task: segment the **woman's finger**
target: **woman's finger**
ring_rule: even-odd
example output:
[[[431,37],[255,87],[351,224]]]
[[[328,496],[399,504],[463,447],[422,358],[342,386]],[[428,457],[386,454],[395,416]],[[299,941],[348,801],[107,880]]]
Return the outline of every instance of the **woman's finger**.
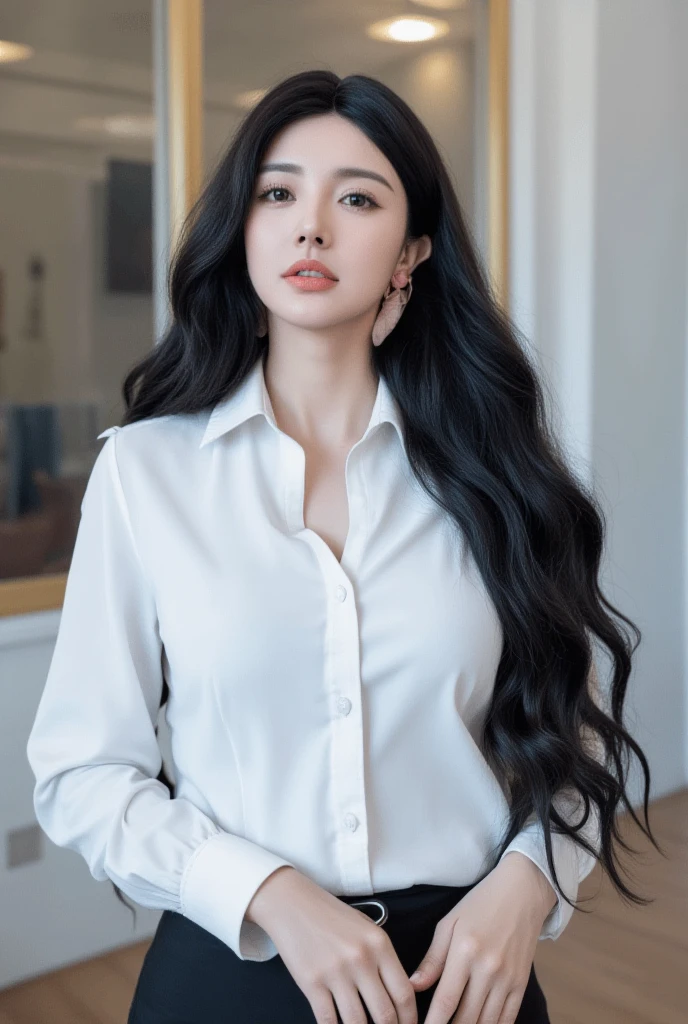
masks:
[[[451,944],[442,973],[438,982],[424,1024],[447,1024],[454,1021],[454,1016],[459,1006],[463,1009],[467,1000],[467,991],[472,975],[473,956],[469,950],[469,945],[456,935]]]
[[[341,1020],[343,1024],[366,1024],[367,1020],[366,1011],[359,990],[358,984],[351,979],[342,978],[332,986],[332,992]],[[372,979],[367,977],[361,984],[362,988],[369,992],[373,1006],[384,1007],[384,1012],[388,1014],[390,1010],[394,1009],[388,994],[384,990],[378,975],[378,982],[382,992],[377,989]],[[375,1013],[366,999],[366,1004],[374,1022],[393,1019],[389,1017],[379,1017],[379,1008]]]
[[[483,985],[484,997],[481,1007],[479,994],[474,1006],[467,1003],[466,1015],[462,1017],[463,1009],[456,1016],[456,1022],[470,1021],[474,1024],[513,1024],[518,1010],[518,1005],[513,1017],[506,1018],[504,1015],[511,990],[503,985],[495,984],[485,990]],[[474,1014],[477,1006],[477,1015]]]
[[[393,1024],[418,1024],[417,1006],[415,993],[402,967],[390,957],[385,956],[378,962],[375,974],[369,971],[363,972],[354,979],[359,992],[375,1024],[386,1024],[389,1020]]]
[[[520,989],[512,990],[508,995],[501,1011],[501,1016],[497,1017],[498,1024],[514,1024],[517,1018],[522,1004],[526,986],[522,986]],[[491,1020],[487,1016],[486,1021]],[[480,1024],[485,1024],[481,1020]]]
[[[378,965],[378,969],[383,983],[396,1009],[399,1024],[418,1024],[418,1013],[415,989],[411,983],[395,952],[381,956]]]
[[[309,990],[307,997],[317,1024],[339,1024],[337,1012],[332,994],[329,989],[324,986],[318,985]]]

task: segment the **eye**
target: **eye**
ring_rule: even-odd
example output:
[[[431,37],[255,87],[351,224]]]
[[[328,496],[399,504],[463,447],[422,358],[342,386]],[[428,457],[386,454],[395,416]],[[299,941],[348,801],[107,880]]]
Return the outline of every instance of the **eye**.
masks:
[[[354,209],[365,209],[379,206],[374,199],[369,193],[360,190],[348,193],[340,199],[347,199],[353,197],[361,197],[370,205],[358,204],[351,206]],[[263,200],[267,201],[267,196],[273,193],[286,193],[291,194],[290,190],[284,186],[274,184],[266,187],[257,197],[258,200]],[[269,204],[280,204],[280,200],[274,200]]]
[[[290,191],[282,186],[269,186],[260,193],[257,198],[260,199],[265,199],[270,193],[275,192],[286,192]]]
[[[365,192],[358,191],[350,193],[341,198],[344,199],[349,198],[353,196],[358,196],[363,198],[369,203],[371,207],[376,207],[378,205],[371,195]],[[353,208],[365,209],[365,206],[361,205]]]

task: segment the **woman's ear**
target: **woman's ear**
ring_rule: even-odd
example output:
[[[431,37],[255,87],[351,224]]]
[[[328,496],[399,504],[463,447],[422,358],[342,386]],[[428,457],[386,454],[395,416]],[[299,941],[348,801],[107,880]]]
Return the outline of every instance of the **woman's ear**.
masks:
[[[417,265],[430,257],[432,250],[432,241],[428,235],[424,235],[416,240],[418,248],[417,248],[414,266],[414,270]]]
[[[408,275],[412,274],[416,267],[431,255],[432,247],[432,243],[430,238],[427,234],[410,240],[406,243],[405,250],[405,257],[397,267],[397,271],[405,271]]]

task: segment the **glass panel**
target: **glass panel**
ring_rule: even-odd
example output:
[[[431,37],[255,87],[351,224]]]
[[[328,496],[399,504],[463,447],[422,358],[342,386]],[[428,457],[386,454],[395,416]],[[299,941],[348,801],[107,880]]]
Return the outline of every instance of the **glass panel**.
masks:
[[[68,571],[85,487],[100,446],[97,434],[120,421],[125,409],[119,392],[126,372],[153,344],[152,255],[152,193],[153,137],[151,13],[149,0],[119,4],[72,0],[68,6],[25,0],[20,4],[0,1],[0,367],[0,581]]]

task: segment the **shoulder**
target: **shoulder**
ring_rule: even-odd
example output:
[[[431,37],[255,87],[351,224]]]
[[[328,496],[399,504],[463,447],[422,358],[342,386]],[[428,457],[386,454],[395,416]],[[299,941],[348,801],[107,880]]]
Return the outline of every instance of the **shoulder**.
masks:
[[[149,461],[164,460],[168,457],[177,458],[184,454],[192,454],[199,449],[209,412],[203,411],[190,414],[174,414],[152,417],[121,426],[115,425],[108,428],[97,436],[97,440],[105,439],[106,443],[101,450],[110,447],[115,451],[117,460],[121,458]]]
[[[208,413],[200,412],[192,414],[175,414],[148,418],[121,426],[111,426],[97,436],[105,442],[97,454],[92,476],[99,477],[102,473],[116,490],[122,489],[126,502],[167,500],[170,494],[192,482],[196,475],[201,453],[200,446]]]

